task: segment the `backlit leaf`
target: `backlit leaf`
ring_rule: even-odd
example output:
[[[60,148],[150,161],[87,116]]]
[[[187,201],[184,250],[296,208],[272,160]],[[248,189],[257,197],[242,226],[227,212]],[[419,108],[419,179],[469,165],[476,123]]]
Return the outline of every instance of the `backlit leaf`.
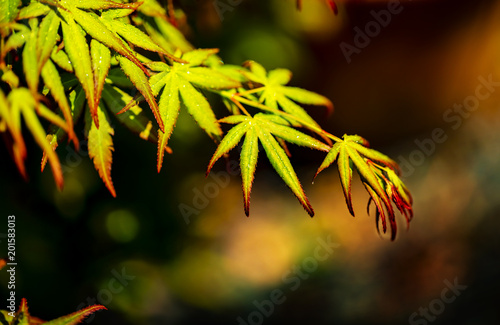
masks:
[[[78,149],[78,140],[74,132],[73,127],[73,120],[70,107],[68,102],[60,76],[56,68],[53,63],[49,59],[46,63],[42,70],[42,77],[44,81],[46,87],[50,89],[51,94],[55,100],[58,104],[65,119],[67,124],[67,129],[65,130],[68,134],[70,139],[74,142],[75,145]]]
[[[202,67],[191,67],[184,76],[190,82],[198,87],[205,88],[217,89],[221,89],[236,88],[242,86],[239,82],[230,78],[225,75],[210,68]]]
[[[101,43],[92,38],[90,45],[90,52],[91,56],[92,70],[94,73],[94,85],[95,93],[94,97],[95,101],[94,105],[98,106],[100,100],[103,87],[110,68],[111,62],[111,53],[109,49]]]
[[[250,204],[250,197],[255,174],[258,157],[258,135],[253,126],[251,126],[248,130],[244,140],[240,157],[240,165],[242,181],[242,185],[244,200],[244,207],[245,213],[247,217],[249,216]]]
[[[159,108],[152,90],[147,77],[138,67],[126,58],[121,56],[117,56],[119,61],[122,69],[127,76],[139,91],[144,97],[148,103],[161,130],[164,131],[164,124],[159,112]]]
[[[304,192],[296,174],[284,150],[283,149],[269,131],[260,128],[257,132],[260,142],[261,142],[269,160],[279,175],[296,196],[305,209],[311,217],[314,216],[314,212]]]
[[[174,74],[170,74],[165,79],[166,84],[161,95],[159,103],[159,107],[162,118],[165,124],[165,131],[159,130],[158,133],[157,171],[160,172],[163,162],[164,154],[174,127],[177,120],[180,109],[179,90],[179,83],[178,79]]]
[[[39,68],[41,69],[45,63],[49,58],[56,44],[58,35],[58,31],[60,23],[60,19],[54,11],[50,11],[48,15],[44,17],[40,24],[40,27],[38,31],[37,44],[37,54],[39,62]]]
[[[216,139],[222,136],[222,131],[212,110],[206,98],[190,84],[187,80],[182,80],[179,76],[179,88],[182,101],[188,111],[193,117],[201,128],[211,137]]]
[[[75,74],[83,88],[85,92],[92,117],[97,127],[99,127],[99,123],[95,96],[95,86],[89,47],[86,41],[83,31],[67,13],[64,17],[66,20],[62,22],[62,27],[66,51],[71,61]]]
[[[102,104],[98,105],[98,112],[100,124],[99,129],[97,127],[89,114],[86,115],[86,129],[88,133],[88,148],[89,156],[93,161],[95,167],[103,181],[113,197],[116,197],[116,192],[114,188],[111,176],[112,154],[114,150],[112,138],[114,134],[114,129],[110,126],[109,121],[103,109]]]

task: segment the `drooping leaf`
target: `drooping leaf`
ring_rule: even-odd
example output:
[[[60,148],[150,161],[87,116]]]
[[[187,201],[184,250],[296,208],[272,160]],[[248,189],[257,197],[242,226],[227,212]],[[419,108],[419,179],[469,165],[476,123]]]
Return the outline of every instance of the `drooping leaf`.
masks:
[[[48,60],[52,53],[57,41],[59,25],[60,25],[60,19],[54,11],[50,11],[43,19],[40,24],[40,27],[38,31],[37,44],[37,54],[39,63],[39,69],[42,69],[44,64]]]
[[[5,43],[0,50],[0,59],[3,60],[6,54],[11,51],[19,48],[25,44],[27,38],[29,38],[31,34],[31,30],[23,25],[18,24],[11,26],[13,33],[9,37]]]
[[[240,156],[240,166],[242,181],[242,185],[244,201],[244,208],[246,216],[249,216],[250,210],[250,197],[255,174],[258,157],[258,142],[259,136],[252,125],[247,131]],[[232,128],[235,129],[236,127]]]
[[[74,70],[75,74],[83,88],[84,89],[92,117],[97,127],[99,127],[99,123],[95,96],[96,91],[95,90],[94,75],[92,70],[92,66],[90,52],[83,30],[78,26],[69,14],[64,14],[65,21],[62,22],[62,26],[65,48]]]
[[[176,75],[170,74],[165,79],[165,86],[161,95],[160,100],[159,107],[162,118],[165,122],[165,131],[159,130],[158,133],[157,171],[160,172],[163,162],[164,154],[174,127],[177,120],[180,109],[179,86],[179,82]]]
[[[31,32],[28,37],[25,44],[22,55],[23,63],[23,69],[26,80],[29,88],[33,94],[37,94],[38,91],[39,75],[40,72],[38,67],[37,50],[38,21],[36,18],[31,18],[29,21]]]
[[[130,43],[136,46],[150,51],[159,53],[167,56],[173,58],[172,54],[171,54],[160,47],[146,34],[134,26],[115,19],[104,19],[103,20],[101,16],[101,21],[111,30],[117,33],[121,37]]]
[[[88,146],[89,156],[93,161],[95,167],[103,181],[113,197],[116,197],[116,192],[111,177],[112,153],[114,150],[112,138],[114,134],[114,129],[112,128],[101,104],[98,107],[98,112],[100,123],[99,129],[95,124],[88,113],[86,116],[86,129],[88,133]]]
[[[263,146],[269,160],[275,169],[283,180],[293,192],[310,216],[314,216],[314,212],[304,192],[296,174],[284,150],[283,149],[272,135],[270,131],[263,128],[258,130],[257,130],[259,139]]]
[[[46,86],[50,89],[51,94],[57,102],[66,121],[67,127],[66,131],[69,137],[74,143],[76,148],[78,148],[78,140],[74,132],[73,127],[73,120],[70,107],[68,102],[60,76],[56,68],[53,63],[49,60],[47,61],[42,70],[42,77]]]
[[[46,134],[41,124],[35,111],[36,102],[31,93],[25,88],[19,88],[11,91],[8,96],[9,104],[11,108],[14,128],[18,130],[20,129],[20,115],[22,115],[28,128],[41,149],[47,152],[48,157],[56,184],[61,189],[64,183],[60,163],[58,157],[53,151],[51,146],[46,138]],[[39,112],[42,112],[45,116],[50,118],[54,122],[64,125],[64,122],[56,115],[47,109],[39,102]],[[21,151],[21,155],[19,158],[24,159]],[[24,166],[18,169],[23,170]]]
[[[193,117],[200,127],[212,138],[217,139],[222,136],[222,131],[212,110],[206,98],[187,81],[181,77],[178,77],[180,94],[183,102],[187,110]]]
[[[79,86],[69,93],[68,97],[72,119],[73,123],[79,119],[83,110],[85,103],[86,96],[83,87]],[[64,138],[66,134],[63,128],[58,128],[47,135],[47,140],[51,146],[54,152],[58,146],[60,141]],[[44,151],[41,164],[41,171],[43,172],[48,158],[47,153]]]
[[[160,130],[164,131],[165,128],[159,112],[159,108],[147,77],[138,67],[126,58],[118,55],[118,60],[123,71],[144,97],[148,103],[152,111],[159,126]]]
[[[94,105],[98,106],[106,77],[107,77],[111,64],[111,53],[108,48],[98,41],[92,38],[90,45],[90,50],[92,66],[92,69],[94,73],[94,77],[95,95],[94,94],[95,101]]]
[[[244,208],[247,216],[249,213],[249,203],[251,190],[255,172],[258,155],[258,144],[260,141],[269,160],[276,171],[298,199],[309,214],[313,216],[314,212],[305,194],[296,174],[284,149],[277,139],[281,139],[295,144],[309,147],[313,149],[328,151],[331,147],[286,125],[289,122],[278,116],[274,116],[260,113],[252,117],[240,115],[233,115],[220,120],[220,122],[231,124],[235,124],[221,141],[210,162],[207,169],[207,176],[216,161],[226,154],[237,145],[244,135],[245,138],[240,156],[240,165],[242,176],[242,184],[244,200]]]
[[[354,216],[351,199],[351,186],[352,174],[351,163],[357,170],[361,178],[362,182],[370,196],[369,205],[372,201],[376,207],[376,221],[378,230],[379,219],[382,223],[384,234],[387,229],[387,218],[391,227],[391,239],[394,240],[396,235],[397,229],[394,210],[392,204],[393,203],[400,212],[405,215],[408,224],[413,215],[411,197],[406,187],[396,174],[398,170],[394,162],[386,156],[372,149],[368,148],[368,142],[364,139],[358,136],[352,136],[344,135],[343,140],[338,142],[334,145],[317,171],[316,175],[329,166],[336,160],[338,160],[338,168],[342,186],[347,205],[351,214]]]
[[[54,47],[52,52],[51,55],[51,59],[61,68],[67,71],[68,72],[73,73],[73,67],[71,62],[68,56],[65,51],[61,50],[58,50],[57,47]]]
[[[219,52],[219,50],[217,49],[194,49],[196,50],[191,50],[185,53],[181,58],[185,60],[189,63],[186,64],[193,67],[198,66],[204,64],[207,59],[211,56]]]

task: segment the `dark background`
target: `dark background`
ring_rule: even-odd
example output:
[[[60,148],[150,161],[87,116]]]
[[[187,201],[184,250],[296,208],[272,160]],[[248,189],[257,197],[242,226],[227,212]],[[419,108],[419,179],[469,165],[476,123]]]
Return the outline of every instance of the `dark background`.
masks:
[[[239,176],[231,176],[228,186],[218,186],[215,196],[186,223],[178,205],[194,206],[195,193],[216,183],[203,175],[215,146],[184,113],[176,127],[171,144],[174,154],[167,156],[161,174],[156,174],[156,146],[137,138],[115,122],[115,148],[112,174],[118,197],[112,199],[84,151],[74,155],[63,147],[59,152],[62,164],[73,169],[65,174],[65,189],[58,193],[49,171],[39,173],[40,149],[29,139],[27,166],[30,182],[22,181],[3,144],[0,148],[0,223],[0,230],[7,228],[7,215],[16,215],[17,298],[27,297],[32,315],[48,320],[67,314],[97,298],[108,308],[89,320],[94,324],[238,324],[237,318],[256,314],[255,302],[267,301],[275,288],[283,291],[285,302],[273,306],[273,311],[249,324],[498,324],[500,210],[500,125],[498,89],[480,103],[477,109],[450,122],[445,113],[474,93],[482,77],[500,81],[500,1],[403,1],[400,14],[391,15],[391,20],[348,64],[339,45],[344,42],[354,46],[355,27],[362,29],[374,19],[370,12],[388,9],[385,1],[339,1],[339,14],[334,16],[323,1],[304,0],[302,13],[295,10],[294,0],[243,1],[219,18],[212,1],[179,1],[188,18],[180,24],[192,42],[198,47],[217,47],[226,63],[239,64],[250,58],[270,69],[282,66],[295,72],[291,84],[329,96],[336,108],[328,121],[322,108],[311,107],[309,112],[329,131],[337,135],[358,134],[368,139],[374,148],[390,155],[403,166],[405,182],[413,193],[415,216],[408,231],[402,218],[398,219],[399,232],[395,242],[377,234],[373,215],[366,216],[367,195],[356,177],[353,188],[356,217],[348,215],[335,168],[329,168],[311,186],[310,182],[324,155],[292,147],[294,165],[317,215],[311,220],[262,155],[253,191],[250,219],[244,216]],[[290,281],[292,269],[311,259],[320,239],[329,238],[339,246],[295,287]],[[467,287],[451,303],[441,302],[447,280]],[[428,307],[438,309],[429,320],[419,316],[410,321],[410,315]],[[447,140],[438,142],[430,140],[436,127],[442,129]],[[0,283],[2,297],[7,298],[7,274],[2,272]],[[127,282],[115,282],[115,271],[135,277]],[[224,173],[224,163],[217,163],[214,173]],[[225,113],[219,102],[213,101],[216,112]],[[5,238],[0,238],[2,249],[6,252]]]

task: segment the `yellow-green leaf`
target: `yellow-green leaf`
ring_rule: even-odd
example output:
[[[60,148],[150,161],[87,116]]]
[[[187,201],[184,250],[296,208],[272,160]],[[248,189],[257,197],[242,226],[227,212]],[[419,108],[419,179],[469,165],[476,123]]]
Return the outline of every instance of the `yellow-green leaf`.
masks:
[[[165,129],[163,121],[160,115],[158,105],[149,83],[147,76],[134,64],[126,58],[122,56],[118,56],[119,63],[122,69],[127,76],[139,91],[144,97],[148,103],[150,107],[161,130],[164,131]]]
[[[71,73],[73,73],[73,67],[71,62],[67,54],[62,50],[58,50],[57,47],[54,47],[52,52],[51,55],[51,59],[61,68]]]
[[[100,124],[98,129],[89,113],[86,116],[86,128],[88,131],[88,146],[89,156],[93,161],[95,167],[103,181],[113,197],[116,197],[116,192],[114,188],[111,176],[112,160],[112,153],[114,150],[112,138],[114,134],[114,130],[110,125],[101,103],[98,107],[98,113]]]
[[[56,15],[55,11],[50,11],[48,15],[44,17],[40,24],[40,27],[38,31],[37,46],[37,52],[39,63],[39,68],[42,69],[44,64],[48,60],[52,53],[57,41],[58,35],[58,31],[60,23],[60,18]]]
[[[114,8],[119,8],[136,10],[141,4],[141,2],[129,3],[131,4],[125,3],[121,3],[108,0],[79,0],[74,2],[74,5],[79,8],[84,9],[102,10]]]
[[[329,99],[324,96],[318,94],[301,88],[295,87],[281,87],[280,89],[282,93],[291,99],[295,101],[303,104],[324,106],[328,108],[330,111],[333,110],[333,105]]]
[[[351,193],[352,171],[349,160],[349,156],[346,152],[345,146],[341,144],[340,147],[338,159],[338,168],[342,187],[347,206],[352,216],[354,216],[354,212],[352,204]]]
[[[182,101],[188,111],[193,117],[201,128],[211,137],[217,139],[222,136],[222,131],[218,122],[206,98],[198,91],[186,80],[180,77],[179,78],[179,88]]]
[[[14,21],[17,15],[19,10],[18,8],[21,4],[21,0],[4,0],[0,1],[0,24],[8,23]]]
[[[108,48],[98,41],[92,38],[90,45],[90,49],[92,66],[92,70],[94,73],[94,81],[95,93],[94,97],[95,101],[94,105],[98,106],[100,100],[103,87],[111,65],[111,53]]]
[[[211,68],[201,67],[190,67],[183,76],[190,82],[198,87],[212,89],[222,89],[237,88],[241,86],[239,82],[230,78],[223,74]]]
[[[97,15],[91,12],[83,11],[69,5],[67,8],[76,22],[81,25],[86,32],[95,39],[114,50],[132,62],[145,73],[144,74],[148,75],[147,71],[142,64],[123,41],[105,26],[100,20]],[[64,14],[63,17],[70,16],[70,14]],[[60,10],[61,14],[65,11],[64,10]]]
[[[157,171],[160,172],[163,162],[164,154],[174,127],[177,120],[180,109],[179,90],[179,82],[177,77],[173,74],[169,74],[165,79],[165,86],[161,95],[159,103],[159,109],[163,120],[165,124],[165,128],[164,131],[158,131],[158,142],[157,165]]]
[[[69,14],[64,14],[65,21],[62,22],[62,27],[65,46],[66,51],[70,59],[76,75],[85,92],[92,117],[97,127],[99,127],[99,123],[95,96],[95,86],[89,47],[86,41],[83,30],[76,24]]]
[[[29,5],[24,7],[20,10],[17,18],[19,20],[37,17],[43,15],[45,15],[49,13],[51,9],[50,8],[47,4],[44,4],[37,1],[32,1]]]
[[[47,154],[56,184],[61,190],[64,183],[60,163],[57,156],[53,151],[51,146],[47,140],[45,132],[35,112],[35,108],[36,102],[31,93],[25,88],[19,88],[11,91],[8,96],[9,101],[13,112],[18,112],[22,113],[26,124],[31,133],[38,144]],[[17,116],[14,123],[17,127],[19,124],[19,120]],[[44,110],[39,103],[40,109]],[[44,115],[48,116],[47,111]]]
[[[31,28],[31,32],[28,37],[25,44],[22,55],[23,63],[23,68],[24,74],[30,90],[34,94],[38,93],[39,73],[37,55],[37,42],[38,26],[38,22],[36,18],[30,18],[29,23]]]
[[[197,66],[202,64],[211,56],[219,52],[219,50],[217,49],[197,49],[185,53],[183,54],[182,59],[188,61],[187,65],[190,66]]]
[[[114,19],[102,19],[101,17],[101,21],[111,30],[115,32],[130,43],[138,47],[154,52],[160,53],[171,57],[172,55],[164,50],[151,40],[149,36],[134,26]]]
[[[258,157],[258,136],[255,130],[254,126],[249,127],[243,143],[242,150],[240,156],[240,166],[242,181],[242,187],[244,199],[244,207],[245,213],[247,217],[249,216],[250,202],[250,197],[255,174]]]
[[[211,159],[207,169],[206,175],[208,175],[216,161],[235,147],[239,142],[243,136],[249,129],[251,126],[251,119],[240,115],[241,118],[246,118],[247,122],[245,123],[240,123],[235,126],[229,130],[220,143]]]
[[[271,70],[268,74],[268,77],[269,83],[277,85],[285,85],[290,81],[292,76],[292,72],[290,70],[286,69],[273,69],[275,70]]]
[[[314,216],[314,211],[307,198],[304,192],[296,174],[284,150],[270,133],[266,130],[262,128],[256,129],[256,131],[268,158],[276,171],[298,199],[301,204],[311,217]]]
[[[66,121],[66,127],[65,131],[68,133],[69,137],[74,143],[78,149],[78,140],[74,132],[73,127],[73,120],[70,107],[68,102],[60,76],[57,70],[52,61],[48,60],[42,70],[42,77],[44,81],[45,86],[49,88],[52,96],[58,104],[64,117]]]
[[[330,146],[318,140],[299,131],[288,126],[276,123],[272,121],[273,115],[259,113],[255,117],[256,120],[272,134],[281,138],[291,143],[301,146],[303,146],[327,152],[330,150]]]

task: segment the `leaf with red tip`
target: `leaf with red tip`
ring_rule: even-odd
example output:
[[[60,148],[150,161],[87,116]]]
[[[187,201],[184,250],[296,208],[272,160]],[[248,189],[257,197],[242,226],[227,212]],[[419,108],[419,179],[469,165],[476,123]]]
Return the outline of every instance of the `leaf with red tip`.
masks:
[[[179,83],[178,78],[173,74],[169,74],[165,79],[165,85],[159,101],[159,108],[162,118],[165,123],[165,127],[164,132],[160,130],[158,131],[157,164],[157,170],[159,174],[162,167],[164,155],[167,145],[175,125],[179,114],[180,108]]]
[[[100,100],[106,77],[107,77],[111,64],[111,53],[109,49],[104,45],[98,41],[92,38],[90,45],[90,51],[91,57],[92,69],[94,73],[95,101],[94,105],[98,106]]]
[[[351,161],[357,170],[366,189],[370,195],[369,205],[373,200],[376,207],[376,219],[377,229],[381,220],[384,234],[387,230],[387,225],[386,220],[389,220],[391,228],[391,239],[394,240],[397,231],[393,203],[400,212],[405,215],[408,224],[413,215],[411,197],[410,193],[406,187],[396,174],[397,166],[390,158],[374,150],[367,147],[368,141],[358,136],[352,136],[344,135],[344,140],[338,142],[334,145],[317,172],[316,175],[331,164],[338,159],[338,168],[342,186],[347,205],[351,214],[354,215],[351,200],[351,193],[350,189],[352,176]]]
[[[352,216],[354,216],[354,212],[352,204],[351,193],[352,170],[350,166],[349,155],[347,154],[345,146],[340,146],[339,154],[338,159],[338,168],[342,187],[347,206]]]
[[[111,127],[108,119],[102,107],[102,103],[98,107],[98,113],[100,122],[100,126],[98,129],[88,113],[86,117],[86,129],[88,133],[88,143],[89,157],[93,159],[94,165],[100,176],[113,197],[116,197],[116,192],[114,188],[111,176],[112,154],[114,150],[112,138],[114,131]]]
[[[190,114],[198,124],[211,138],[216,139],[220,138],[223,134],[219,124],[206,98],[190,84],[188,80],[178,76],[180,93],[183,103]]]
[[[66,51],[74,69],[75,74],[83,88],[85,92],[92,117],[97,127],[99,127],[99,123],[95,95],[95,90],[94,75],[92,69],[92,65],[89,47],[85,38],[83,30],[76,24],[71,15],[63,11],[61,11],[65,19],[62,23],[63,37]]]
[[[263,146],[269,160],[277,172],[292,191],[311,217],[314,216],[314,212],[304,192],[296,174],[285,152],[271,134],[269,130],[263,128],[257,130],[258,137]]]
[[[18,88],[13,90],[8,94],[8,98],[11,113],[10,117],[11,133],[16,141],[16,146],[14,148],[14,153],[19,170],[24,174],[24,166],[23,161],[26,155],[24,146],[24,142],[20,134],[16,135],[20,130],[20,116],[22,115],[29,130],[40,147],[47,152],[48,157],[56,184],[61,189],[64,183],[60,163],[57,155],[53,152],[51,147],[46,138],[45,132],[35,112],[36,102],[30,91],[25,88]],[[41,104],[39,102],[39,112],[44,116],[64,126],[64,121]]]
[[[240,116],[232,116],[235,117],[240,117],[241,119],[236,126],[229,130],[220,143],[209,163],[206,173],[208,175],[216,161],[235,147],[240,141],[243,136],[248,131],[251,126],[251,118],[244,116],[238,115]],[[223,122],[225,120],[220,120]]]
[[[49,89],[52,96],[58,104],[64,117],[66,121],[65,130],[67,132],[70,139],[73,140],[75,147],[78,149],[79,146],[78,141],[73,129],[73,119],[71,111],[59,73],[56,68],[52,61],[48,60],[44,66],[42,70],[42,77],[44,81],[46,87]],[[52,122],[56,125],[58,123]]]
[[[242,185],[244,200],[244,207],[245,213],[247,217],[249,216],[250,202],[250,197],[255,174],[258,157],[258,136],[256,132],[253,127],[249,127],[244,140],[240,157],[240,165],[242,181]]]
[[[74,20],[92,37],[115,51],[125,57],[133,63],[147,75],[148,73],[142,64],[128,47],[125,42],[112,31],[111,31],[102,23],[97,15],[93,13],[80,10],[66,3],[66,9],[71,13],[69,14],[62,10],[58,10],[65,18],[71,15]]]
[[[56,319],[48,322],[44,323],[44,325],[75,325],[80,323],[88,316],[100,310],[107,310],[107,308],[101,305],[92,305],[73,313]]]
[[[276,138],[300,145],[309,147],[315,149],[328,151],[329,147],[315,139],[285,125],[287,121],[279,117],[259,113],[252,117],[237,115],[230,116],[220,120],[220,122],[231,124],[236,124],[226,135],[222,140],[212,158],[207,169],[207,176],[216,161],[226,154],[238,144],[244,135],[245,137],[240,156],[240,165],[242,177],[242,184],[244,199],[244,204],[245,214],[249,216],[249,207],[250,197],[258,156],[258,141],[262,144],[269,160],[276,171],[298,199],[309,214],[313,216],[314,212],[304,192],[296,174],[285,151]]]
[[[160,115],[159,108],[147,77],[135,64],[126,58],[122,56],[117,56],[119,62],[122,69],[127,76],[139,91],[144,97],[148,103],[161,130],[164,131],[165,127]]]

